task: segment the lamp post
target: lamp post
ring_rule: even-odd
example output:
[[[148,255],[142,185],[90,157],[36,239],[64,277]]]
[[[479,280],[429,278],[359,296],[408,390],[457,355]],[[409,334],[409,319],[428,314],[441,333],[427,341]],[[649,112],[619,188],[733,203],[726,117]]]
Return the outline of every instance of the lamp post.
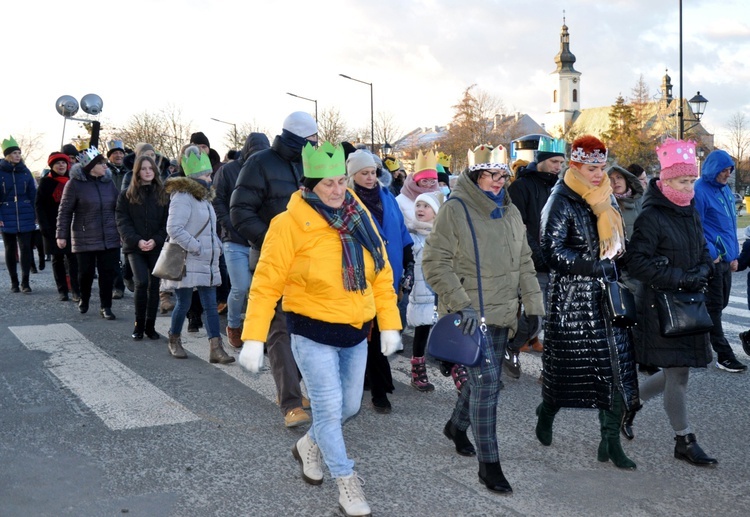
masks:
[[[221,120],[211,117],[211,120],[228,125],[234,126],[233,127],[233,145],[232,147],[236,149],[240,147],[239,145],[238,147],[237,129],[237,125],[234,123]]]
[[[683,38],[682,11],[682,0],[679,0],[679,65],[680,83],[678,112],[679,136],[680,141],[684,138],[684,132],[698,125],[703,114],[708,100],[701,96],[699,92],[692,98],[688,102],[696,118],[687,120],[695,123],[687,128],[684,127],[685,119],[683,111]]]
[[[384,157],[390,155],[392,150],[392,146],[386,140],[382,148],[382,152]]]
[[[370,86],[371,108],[371,151],[374,155],[374,112],[373,89],[373,84],[369,82],[363,81],[349,76],[344,74],[339,74],[341,77],[361,83],[365,84]]]
[[[83,96],[80,105],[76,99],[69,95],[64,95],[58,98],[55,103],[57,112],[64,117],[64,122],[61,140],[61,150],[64,143],[64,138],[67,120],[74,120],[80,122],[92,122],[92,127],[90,145],[97,148],[100,128],[99,121],[83,118],[74,118],[80,107],[87,115],[98,116],[103,107],[103,101],[99,95],[91,93]]]
[[[317,100],[301,96],[293,93],[287,92],[287,96],[288,95],[305,100],[312,102],[315,104],[315,119],[317,125],[318,119],[318,105]]]

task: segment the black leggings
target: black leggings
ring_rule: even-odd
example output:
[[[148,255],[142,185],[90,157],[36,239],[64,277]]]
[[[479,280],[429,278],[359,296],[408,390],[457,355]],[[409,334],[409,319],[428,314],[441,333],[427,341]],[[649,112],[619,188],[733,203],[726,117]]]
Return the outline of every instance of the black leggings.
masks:
[[[57,253],[52,255],[52,270],[58,292],[62,294],[68,294],[69,291],[67,278],[69,274],[70,282],[70,290],[76,295],[80,295],[80,290],[78,276],[78,263],[76,257],[73,253],[67,252],[65,253]]]
[[[146,320],[155,320],[159,302],[159,291],[160,279],[152,275],[153,269],[159,256],[157,253],[127,253],[127,258],[133,273],[134,287],[135,320],[137,324],[145,324]]]
[[[5,251],[5,259],[12,285],[18,286],[18,275],[17,271],[18,255],[18,249],[20,246],[20,257],[22,276],[22,284],[28,285],[31,266],[33,261],[32,246],[32,240],[33,232],[10,233],[2,232]]]
[[[414,332],[412,350],[412,357],[424,357],[429,333],[433,325],[421,325],[414,328]]]
[[[90,300],[95,269],[98,271],[98,281],[100,304],[100,308],[111,308],[112,304],[112,292],[116,270],[119,265],[120,248],[111,248],[113,249],[76,253],[76,257],[78,261],[79,273],[79,279],[81,299],[88,304]]]

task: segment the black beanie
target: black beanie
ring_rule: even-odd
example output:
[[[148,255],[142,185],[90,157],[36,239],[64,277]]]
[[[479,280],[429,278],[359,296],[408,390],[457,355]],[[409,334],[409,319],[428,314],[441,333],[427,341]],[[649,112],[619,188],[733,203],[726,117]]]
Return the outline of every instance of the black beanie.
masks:
[[[540,163],[546,160],[557,156],[561,157],[565,157],[564,153],[557,152],[541,151],[537,151],[536,160],[537,163]]]
[[[203,132],[196,132],[191,134],[190,141],[191,144],[200,145],[205,145],[210,148],[210,144],[208,139]]]
[[[62,146],[61,152],[69,156],[73,156],[73,157],[77,156],[78,152],[77,148],[72,144],[66,144]]]
[[[314,188],[323,178],[313,178],[303,177],[302,182],[304,186],[310,190],[313,190]]]

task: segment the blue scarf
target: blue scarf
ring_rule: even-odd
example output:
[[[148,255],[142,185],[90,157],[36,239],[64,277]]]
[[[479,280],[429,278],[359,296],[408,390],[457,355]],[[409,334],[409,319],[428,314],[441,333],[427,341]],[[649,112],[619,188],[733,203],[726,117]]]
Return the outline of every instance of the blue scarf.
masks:
[[[490,215],[491,219],[498,219],[502,218],[503,212],[505,207],[504,206],[505,189],[503,188],[498,195],[494,195],[491,191],[483,191],[484,194],[491,200],[496,203],[497,207],[492,211]]]

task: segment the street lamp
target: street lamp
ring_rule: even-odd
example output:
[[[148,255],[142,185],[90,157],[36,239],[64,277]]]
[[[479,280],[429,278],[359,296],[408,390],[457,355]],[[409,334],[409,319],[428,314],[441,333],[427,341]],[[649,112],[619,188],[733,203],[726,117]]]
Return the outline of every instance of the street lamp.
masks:
[[[237,130],[237,125],[234,123],[221,120],[211,117],[211,120],[228,125],[234,126],[233,127],[233,136],[234,134],[233,142],[233,146],[235,149],[241,147],[238,145]]]
[[[339,74],[341,77],[368,85],[370,86],[371,108],[371,151],[374,155],[374,113],[373,90],[373,85],[372,83],[353,78],[347,75],[343,74]]]
[[[317,100],[304,97],[293,93],[287,92],[287,96],[288,95],[305,100],[312,102],[314,102],[315,106],[315,117],[316,123],[317,125],[318,119],[318,105]]]
[[[382,149],[384,156],[386,156],[390,155],[392,150],[392,146],[386,140],[382,148]]]
[[[98,147],[98,141],[100,129],[100,125],[99,121],[86,118],[74,118],[79,109],[79,103],[75,98],[69,95],[63,95],[56,100],[56,109],[59,114],[64,117],[64,122],[61,140],[61,150],[64,143],[64,138],[67,120],[73,120],[81,122],[92,122],[92,127],[90,145],[92,147]],[[98,116],[103,107],[103,101],[99,95],[91,93],[84,95],[81,100],[80,106],[87,115]]]
[[[679,138],[681,141],[684,137],[684,132],[699,124],[701,118],[705,111],[705,108],[708,101],[699,92],[692,98],[688,102],[696,118],[687,120],[695,123],[686,129],[684,126],[685,120],[683,110],[683,36],[682,13],[682,0],[679,0],[679,64],[680,84],[678,113],[679,125]]]

